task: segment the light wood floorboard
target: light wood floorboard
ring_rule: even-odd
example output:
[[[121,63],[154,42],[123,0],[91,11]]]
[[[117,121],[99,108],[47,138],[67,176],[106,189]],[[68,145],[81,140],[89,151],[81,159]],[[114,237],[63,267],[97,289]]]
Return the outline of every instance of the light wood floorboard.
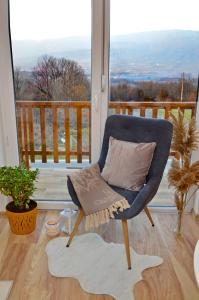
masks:
[[[199,290],[196,285],[193,268],[193,254],[196,243],[199,238],[199,221],[196,221],[192,215],[185,215],[184,222],[184,239],[176,240],[173,230],[175,226],[176,220],[175,214],[152,213],[152,216],[156,227],[151,226],[145,214],[141,214],[129,222],[129,233],[130,243],[138,253],[153,255],[158,255],[164,258],[164,263],[159,267],[148,269],[143,272],[143,280],[136,284],[134,291],[136,300],[195,300],[199,299]],[[37,223],[37,228],[35,232],[27,236],[17,236],[11,233],[9,227],[8,222],[5,216],[0,215],[0,280],[13,280],[14,283],[8,300],[109,300],[114,299],[110,296],[102,295],[98,296],[84,292],[81,288],[77,280],[70,278],[55,278],[49,274],[47,264],[47,258],[45,252],[45,247],[50,238],[45,235],[45,220],[52,215],[59,215],[57,211],[39,212]],[[98,231],[107,242],[112,242],[123,243],[122,229],[120,221],[113,221],[106,225],[101,226]],[[81,224],[79,233],[83,232],[83,224]]]

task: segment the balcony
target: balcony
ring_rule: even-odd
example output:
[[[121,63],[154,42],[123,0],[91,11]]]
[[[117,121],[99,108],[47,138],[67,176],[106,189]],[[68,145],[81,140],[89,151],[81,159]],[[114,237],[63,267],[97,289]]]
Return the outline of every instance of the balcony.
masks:
[[[68,102],[64,101],[16,101],[17,119],[18,137],[21,160],[25,161],[27,167],[40,167],[40,176],[37,185],[38,190],[35,194],[35,198],[47,200],[68,200],[68,194],[66,184],[66,176],[72,169],[76,169],[88,164],[91,160],[91,103],[88,101],[72,101]],[[183,112],[185,118],[189,118],[195,114],[196,102],[109,102],[109,114],[124,114],[145,117],[161,118],[168,119],[171,112],[175,113],[178,108]],[[173,203],[173,191],[168,192],[168,186],[166,178],[164,176],[159,192],[154,201],[156,204],[166,199],[168,205]],[[170,155],[176,155],[172,151]]]
[[[17,115],[17,123],[20,152],[20,158],[25,161],[27,167],[37,162],[41,162],[41,167],[43,163],[52,162],[57,163],[65,161],[68,164],[75,160],[79,165],[85,160],[91,161],[91,103],[88,101],[75,102],[77,101],[65,102],[35,101],[16,101]],[[185,117],[189,118],[195,114],[195,102],[109,102],[109,113],[134,115],[144,117],[163,118],[168,119],[171,112],[179,108],[183,112]]]

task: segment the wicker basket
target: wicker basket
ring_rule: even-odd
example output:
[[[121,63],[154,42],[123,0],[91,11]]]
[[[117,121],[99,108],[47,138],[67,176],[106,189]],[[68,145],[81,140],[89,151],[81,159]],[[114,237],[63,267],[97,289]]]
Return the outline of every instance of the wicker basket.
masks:
[[[22,212],[18,213],[9,211],[10,210],[6,210],[6,212],[9,222],[11,230],[14,234],[21,235],[29,234],[30,233],[34,231],[36,226],[37,208],[36,206],[35,208],[31,210],[26,212]]]

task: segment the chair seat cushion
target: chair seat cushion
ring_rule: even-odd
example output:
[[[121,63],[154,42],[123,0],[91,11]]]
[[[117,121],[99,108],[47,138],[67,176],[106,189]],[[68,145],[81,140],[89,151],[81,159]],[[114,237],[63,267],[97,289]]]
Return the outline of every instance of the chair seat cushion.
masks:
[[[135,198],[139,192],[140,191],[133,191],[117,187],[116,187],[112,185],[109,186],[113,189],[113,190],[121,195],[127,199],[130,205],[132,205],[133,202]]]

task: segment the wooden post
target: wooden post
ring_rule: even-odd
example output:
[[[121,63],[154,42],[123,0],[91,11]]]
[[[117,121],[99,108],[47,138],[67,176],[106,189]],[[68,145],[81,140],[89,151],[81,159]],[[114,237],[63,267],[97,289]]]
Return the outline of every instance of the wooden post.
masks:
[[[82,162],[82,109],[78,107],[77,110],[77,162],[80,163]]]
[[[64,112],[64,118],[65,134],[65,159],[66,163],[70,163],[70,122],[69,109],[65,107]]]
[[[53,152],[54,162],[57,163],[59,162],[58,147],[58,130],[57,113],[57,107],[53,107],[53,111],[52,109],[53,115]]]
[[[41,141],[42,157],[42,163],[46,163],[47,162],[46,147],[46,131],[45,127],[46,129],[45,122],[45,109],[44,107],[40,107],[40,121],[41,137]]]
[[[27,122],[26,109],[24,106],[23,113],[23,125],[24,141],[25,157],[25,163],[28,170],[29,168],[29,160],[28,145],[28,137],[27,126]]]
[[[28,107],[28,120],[29,136],[29,140],[30,156],[31,162],[33,162],[34,164],[35,160],[34,145],[34,132],[33,121],[33,117],[32,108],[30,107]]]

